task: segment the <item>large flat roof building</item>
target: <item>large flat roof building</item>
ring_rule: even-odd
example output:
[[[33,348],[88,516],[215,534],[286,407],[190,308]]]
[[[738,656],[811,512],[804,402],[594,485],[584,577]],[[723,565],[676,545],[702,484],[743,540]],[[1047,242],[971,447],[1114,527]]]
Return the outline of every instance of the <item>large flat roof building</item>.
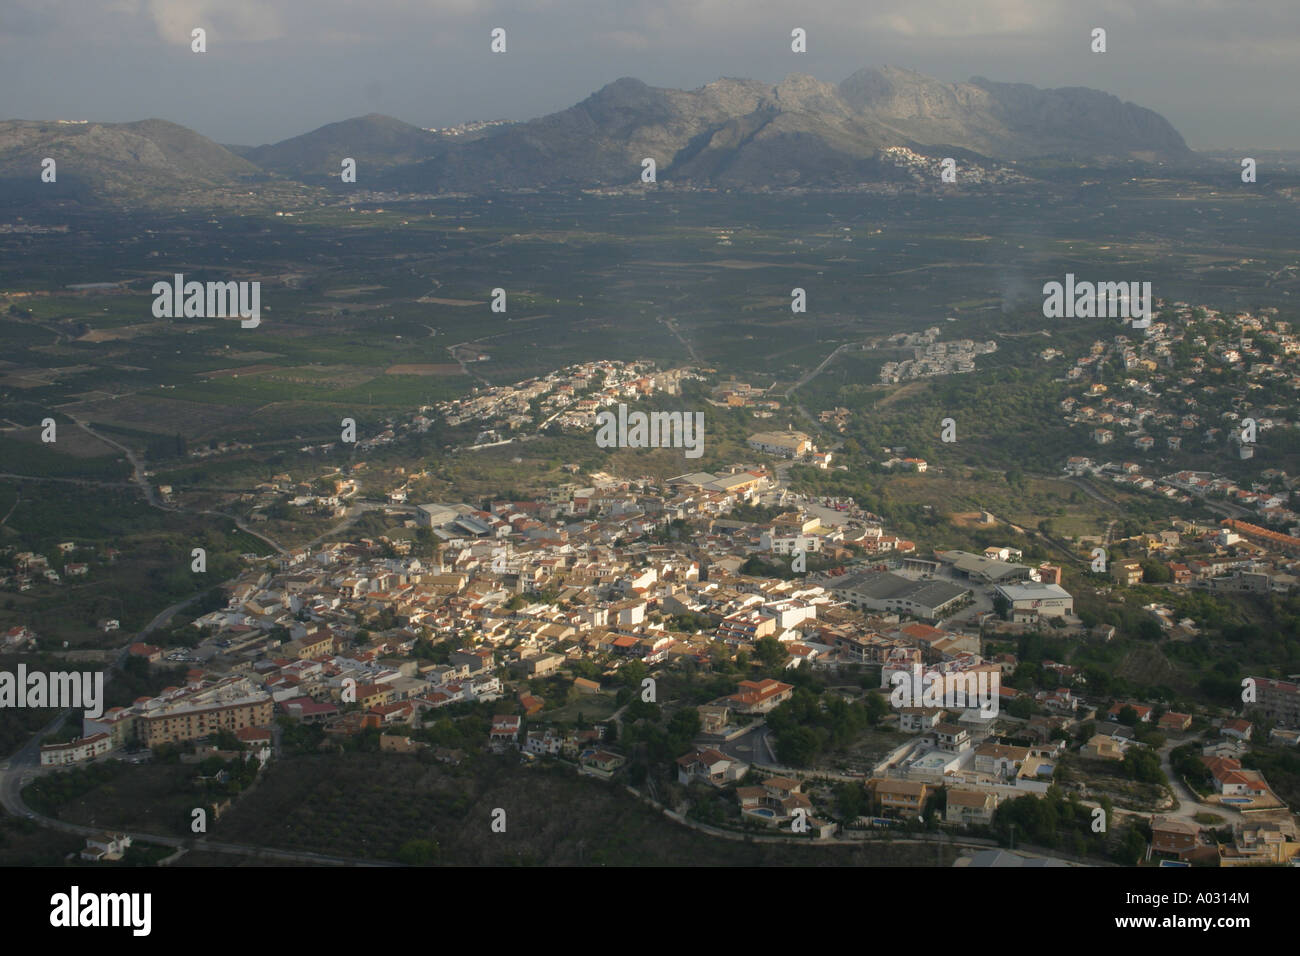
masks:
[[[422,527],[439,527],[449,524],[471,509],[464,505],[436,503],[419,504],[416,509],[416,515],[417,523]]]
[[[947,581],[935,580],[913,580],[890,572],[868,571],[849,575],[833,580],[827,586],[836,597],[862,609],[910,614],[928,620],[938,619],[955,608],[962,599],[971,594],[971,590]]]
[[[986,556],[958,550],[936,552],[937,560],[950,567],[957,576],[990,584],[996,584],[1029,580],[1031,569],[1027,566],[990,558]]]
[[[802,457],[817,450],[809,435],[802,432],[791,430],[784,432],[762,432],[751,435],[747,443],[750,448],[770,454],[793,458]]]
[[[1073,614],[1073,598],[1067,591],[1058,585],[1045,583],[1027,582],[1000,585],[995,588],[996,592],[1006,598],[1010,602],[1012,611],[1034,610],[1041,617],[1055,617]]]

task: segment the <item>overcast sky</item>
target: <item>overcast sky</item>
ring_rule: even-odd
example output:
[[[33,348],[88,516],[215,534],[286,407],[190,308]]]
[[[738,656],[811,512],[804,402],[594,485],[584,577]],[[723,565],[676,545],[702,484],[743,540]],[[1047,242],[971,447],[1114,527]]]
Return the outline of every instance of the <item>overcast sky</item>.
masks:
[[[836,83],[859,68],[887,64],[913,69],[952,83],[978,76],[1045,87],[1089,86],[1163,113],[1195,149],[1300,148],[1300,2],[1291,0],[563,0],[0,0],[0,118],[130,121],[154,116],[182,124],[221,142],[253,145],[276,141],[352,116],[378,111],[427,128],[476,119],[527,119],[570,106],[613,79],[631,75],[656,86],[695,88],[724,75],[774,82],[795,71]],[[808,53],[790,52],[790,30],[798,26],[808,31]],[[491,54],[489,33],[496,26],[507,30],[507,53]],[[190,53],[191,29],[207,29],[208,53]],[[1107,29],[1108,52],[1089,51],[1093,27]]]

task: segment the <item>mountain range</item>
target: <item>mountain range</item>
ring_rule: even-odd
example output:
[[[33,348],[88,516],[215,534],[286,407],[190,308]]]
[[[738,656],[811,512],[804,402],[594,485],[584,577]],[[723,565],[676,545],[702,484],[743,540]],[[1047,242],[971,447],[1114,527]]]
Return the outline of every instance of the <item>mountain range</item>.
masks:
[[[56,157],[60,172],[89,193],[113,199],[159,191],[183,192],[275,180],[337,185],[343,157],[358,161],[358,186],[428,192],[629,184],[639,181],[643,158],[655,158],[658,179],[736,189],[789,185],[832,186],[906,178],[884,151],[896,146],[922,157],[954,156],[963,164],[985,165],[1050,160],[1087,164],[1133,161],[1191,165],[1197,159],[1171,124],[1155,112],[1087,88],[1044,89],[977,78],[952,85],[899,67],[861,69],[836,86],[796,73],[776,85],[727,77],[691,91],[652,87],[631,77],[614,81],[573,107],[530,121],[492,126],[472,137],[427,130],[378,114],[342,121],[278,143],[253,147],[223,146],[179,125],[155,119],[126,124],[0,121],[0,184],[38,183],[41,158]]]

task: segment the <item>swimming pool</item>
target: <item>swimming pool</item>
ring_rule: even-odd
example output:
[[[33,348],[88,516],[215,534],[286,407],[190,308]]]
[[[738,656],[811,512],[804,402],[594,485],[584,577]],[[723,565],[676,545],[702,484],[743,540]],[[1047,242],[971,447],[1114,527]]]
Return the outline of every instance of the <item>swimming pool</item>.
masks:
[[[774,818],[775,814],[774,811],[768,808],[763,808],[754,808],[746,811],[753,815],[767,818]]]
[[[1222,797],[1220,802],[1224,804],[1249,804],[1253,802],[1253,798],[1241,797]]]

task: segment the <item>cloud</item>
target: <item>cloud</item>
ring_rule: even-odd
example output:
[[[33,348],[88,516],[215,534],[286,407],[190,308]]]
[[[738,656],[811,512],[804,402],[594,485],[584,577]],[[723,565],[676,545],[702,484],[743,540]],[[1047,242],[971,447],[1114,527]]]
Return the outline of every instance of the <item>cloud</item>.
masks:
[[[204,26],[211,40],[232,44],[290,42],[297,46],[406,41],[423,37],[433,47],[451,38],[467,44],[494,26],[505,26],[523,47],[571,48],[596,44],[627,49],[694,50],[724,46],[740,37],[753,44],[769,38],[774,49],[788,46],[789,30],[796,25],[808,30],[811,54],[818,46],[908,41],[943,43],[980,38],[1032,38],[1047,46],[1075,33],[1085,38],[1092,27],[1101,25],[1111,32],[1115,49],[1122,49],[1127,38],[1137,38],[1144,49],[1170,44],[1206,49],[1224,45],[1241,54],[1256,48],[1271,56],[1294,49],[1300,30],[1300,7],[1291,0],[1151,0],[1136,6],[1129,0],[1097,0],[1088,4],[1062,0],[826,0],[801,5],[782,0],[662,0],[626,3],[603,0],[274,0],[5,0],[4,34],[60,42],[135,45],[147,37],[188,47],[191,29]]]
[[[1300,127],[1300,108],[1284,101],[1281,92],[1295,86],[1295,51],[1300,45],[1300,3],[1290,0],[977,0],[589,0],[0,0],[0,88],[8,98],[7,113],[38,115],[105,110],[128,117],[166,113],[183,122],[202,124],[206,116],[234,126],[233,103],[266,136],[275,135],[287,115],[313,123],[331,109],[372,109],[377,100],[360,89],[374,79],[382,83],[384,109],[436,126],[484,115],[520,119],[569,105],[617,76],[635,75],[657,85],[691,87],[727,74],[774,82],[796,71],[834,82],[862,67],[892,63],[956,82],[974,75],[1042,86],[1090,85],[1158,110],[1202,142],[1223,130],[1259,129],[1262,136]],[[508,30],[510,52],[504,58],[488,54],[489,30],[499,25]],[[58,70],[58,89],[34,89],[29,80],[34,65]],[[192,28],[208,30],[208,53],[203,63],[189,53]],[[790,30],[797,25],[808,32],[808,54],[790,53]],[[1107,28],[1109,53],[1089,53],[1090,30]]]

